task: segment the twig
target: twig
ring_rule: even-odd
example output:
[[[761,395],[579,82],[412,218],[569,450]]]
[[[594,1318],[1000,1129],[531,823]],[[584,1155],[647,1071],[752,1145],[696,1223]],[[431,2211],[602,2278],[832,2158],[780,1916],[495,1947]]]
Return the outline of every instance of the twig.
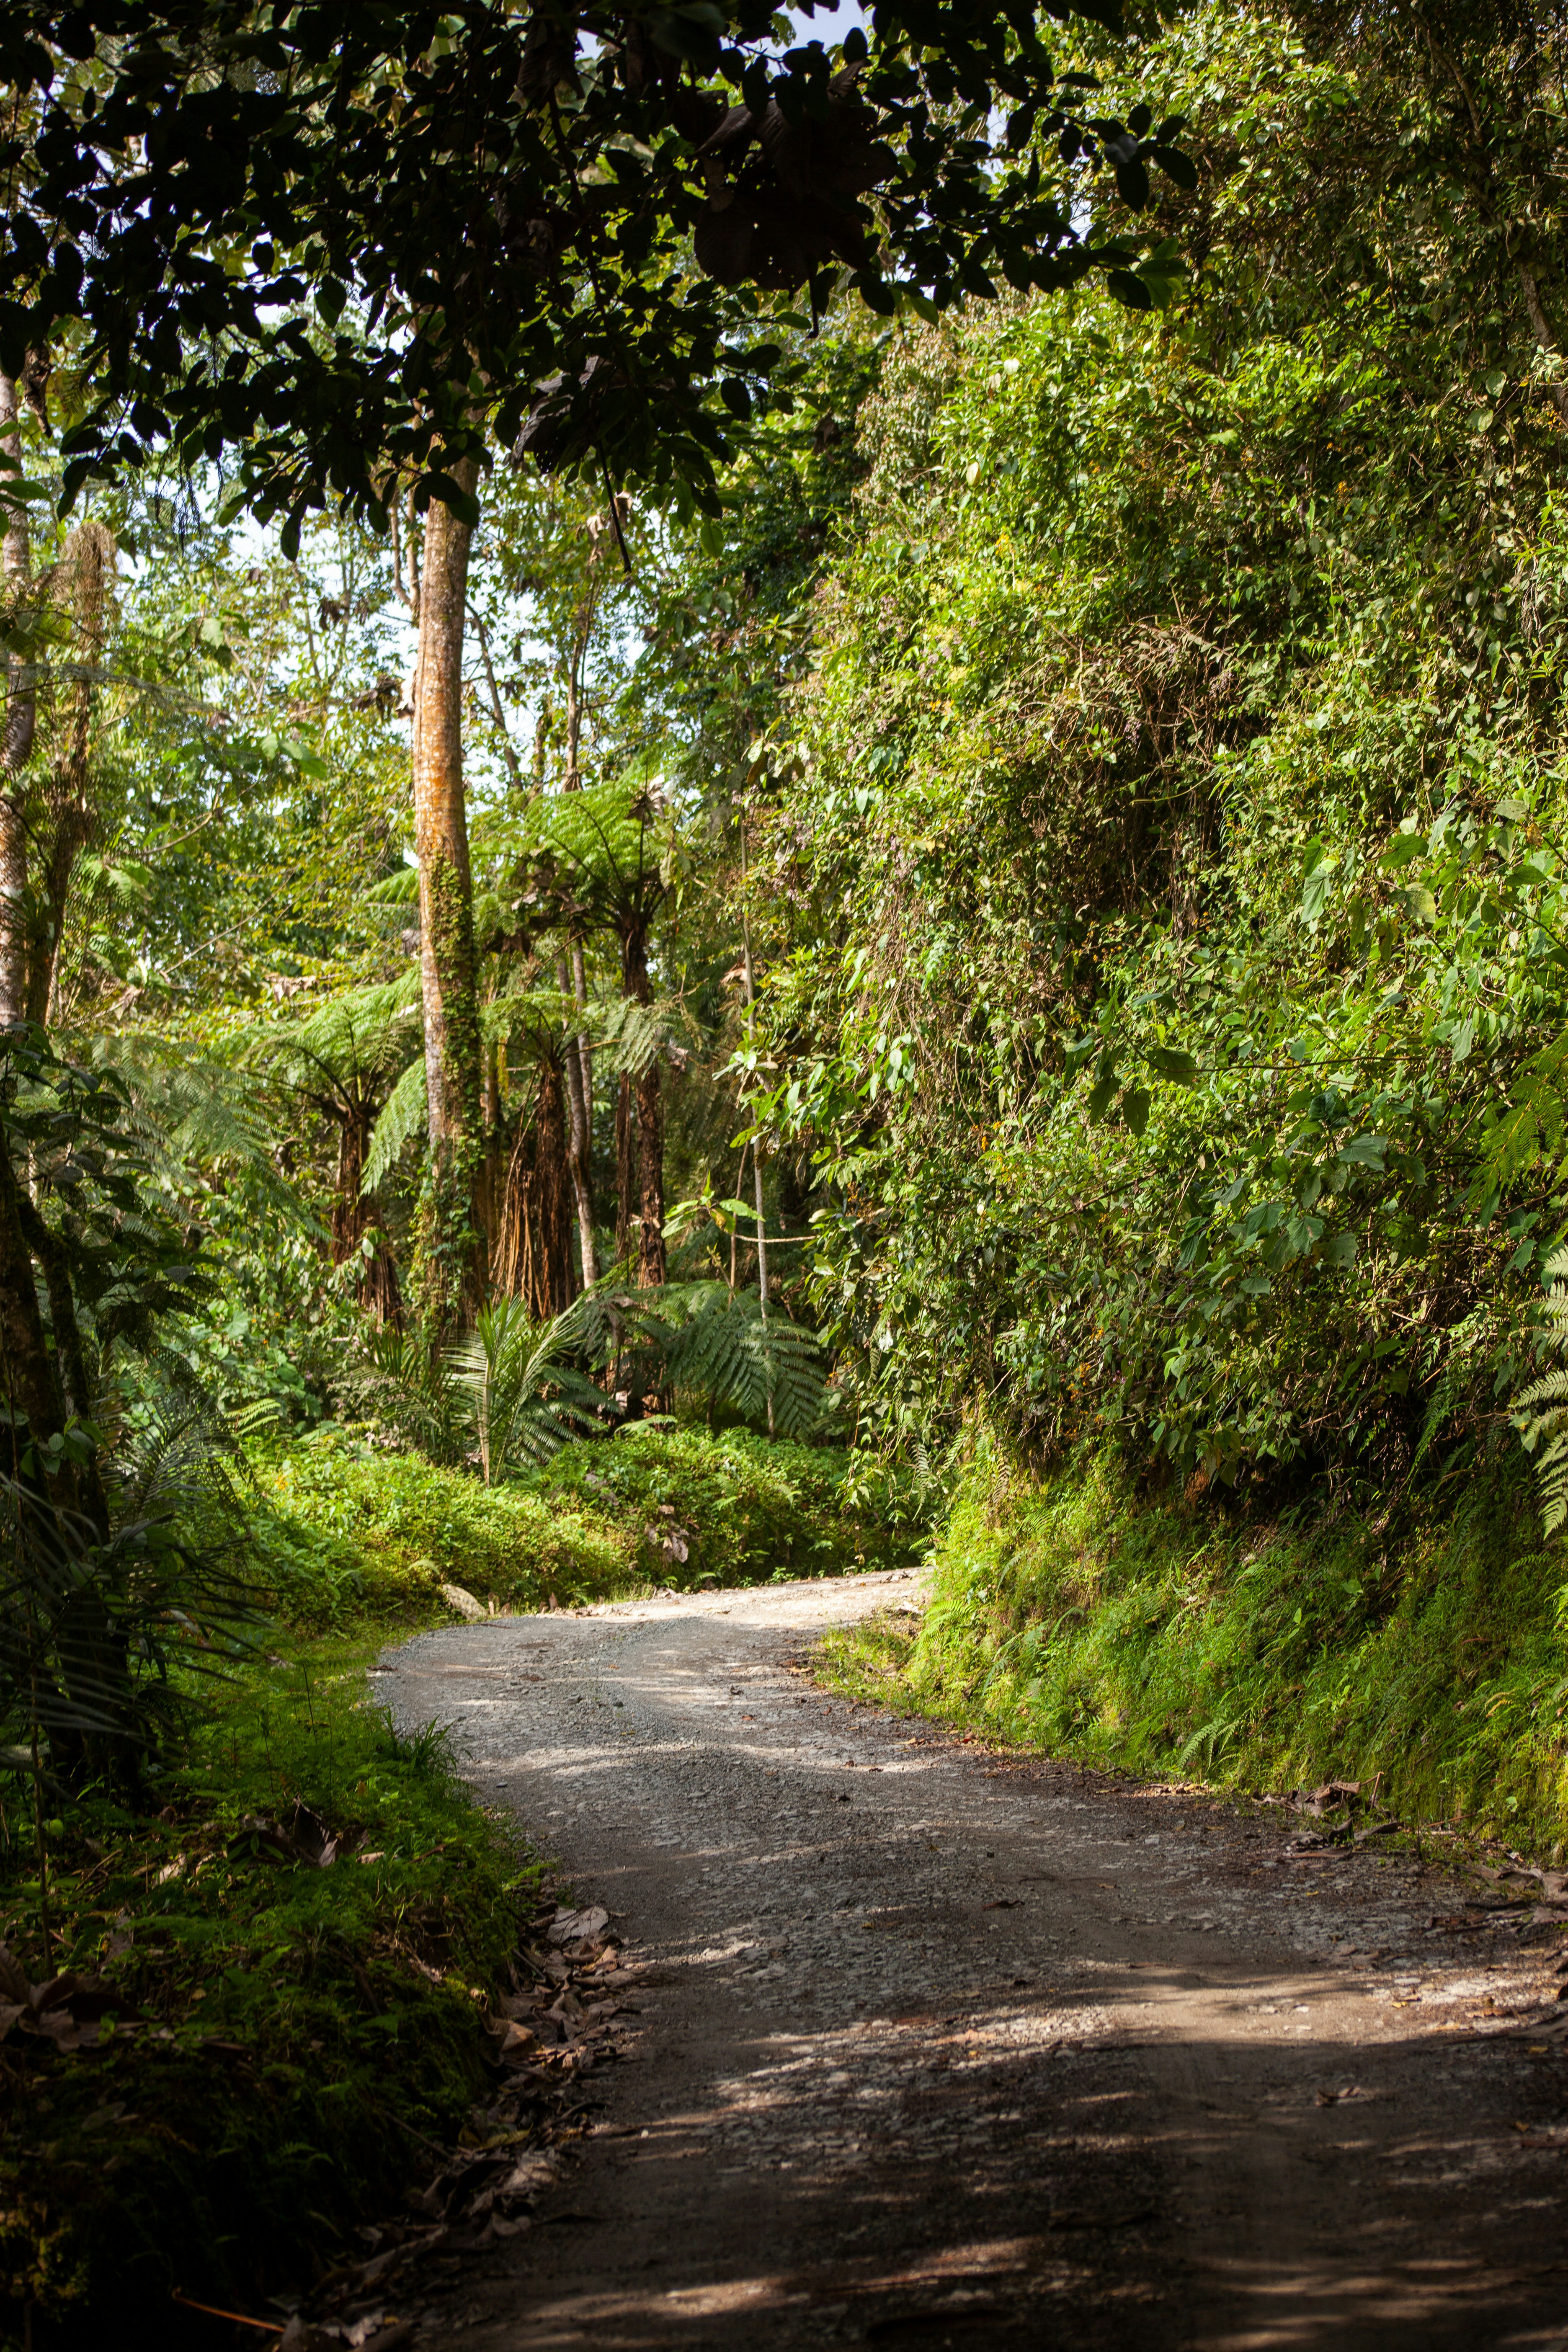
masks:
[[[279,2336],[285,2332],[283,2324],[265,2321],[199,2302],[184,2294],[178,2290],[172,2290],[172,2298],[175,2303],[188,2308]]]

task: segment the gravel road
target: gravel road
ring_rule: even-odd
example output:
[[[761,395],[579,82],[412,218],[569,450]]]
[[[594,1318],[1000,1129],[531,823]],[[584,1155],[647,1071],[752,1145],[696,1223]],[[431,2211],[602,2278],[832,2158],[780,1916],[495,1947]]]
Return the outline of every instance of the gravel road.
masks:
[[[1294,1822],[1258,1808],[995,1755],[816,1689],[799,1665],[820,1630],[878,1607],[919,1605],[914,1574],[826,1580],[489,1622],[426,1635],[387,1655],[380,1687],[403,1724],[447,1721],[473,1781],[563,1864],[582,1901],[605,1904],[631,1955],[652,1964],[629,2060],[590,2079],[598,2118],[523,2233],[482,2248],[433,2291],[419,2339],[498,2352],[852,2345],[1115,2352],[1568,2347],[1568,2073],[1552,1930],[1477,1927],[1453,1884],[1416,1861],[1381,1853],[1286,1855]]]

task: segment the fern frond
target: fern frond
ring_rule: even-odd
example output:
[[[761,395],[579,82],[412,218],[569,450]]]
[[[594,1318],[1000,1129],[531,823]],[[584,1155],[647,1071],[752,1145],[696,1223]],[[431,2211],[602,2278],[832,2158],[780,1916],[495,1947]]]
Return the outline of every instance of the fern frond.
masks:
[[[706,1396],[758,1423],[767,1418],[771,1404],[773,1426],[781,1436],[806,1436],[822,1419],[826,1396],[826,1360],[820,1339],[775,1312],[763,1316],[759,1299],[716,1282],[668,1286],[660,1296],[661,1309],[676,1313],[663,1348],[665,1371],[670,1386]]]
[[[373,1130],[361,1188],[363,1195],[372,1193],[393,1168],[406,1142],[427,1123],[427,1097],[424,1056],[420,1053],[408,1065],[394,1087]]]
[[[1541,1375],[1515,1397],[1511,1416],[1525,1451],[1535,1456],[1536,1483],[1545,1530],[1551,1534],[1568,1518],[1568,1368],[1559,1367]],[[1555,1252],[1543,1266],[1543,1277],[1550,1285],[1545,1301],[1541,1354],[1561,1356],[1568,1352],[1568,1248]]]

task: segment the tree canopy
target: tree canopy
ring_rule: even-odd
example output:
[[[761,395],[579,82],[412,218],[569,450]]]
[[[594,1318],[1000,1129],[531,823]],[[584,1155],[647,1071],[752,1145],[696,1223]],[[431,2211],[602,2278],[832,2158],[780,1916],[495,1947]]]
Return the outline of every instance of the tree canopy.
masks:
[[[957,10],[931,0],[885,0],[835,53],[818,35],[779,52],[768,0],[667,7],[492,5],[392,10],[189,2],[182,7],[7,11],[0,47],[11,112],[0,150],[11,232],[0,280],[0,366],[41,397],[57,363],[74,372],[64,488],[141,465],[159,448],[187,467],[237,451],[237,489],[295,545],[301,515],[332,497],[381,521],[396,484],[458,500],[451,467],[486,437],[553,465],[592,456],[619,477],[686,485],[710,506],[715,471],[777,365],[793,299],[806,292],[814,316],[838,268],[873,309],[890,312],[900,291],[936,310],[996,285],[1064,287],[1100,268],[1135,303],[1166,282],[1163,258],[1136,276],[1137,244],[1083,225],[1074,192],[1109,172],[1126,204],[1148,203],[1150,164],[1190,182],[1174,121],[1079,114],[1089,78],[1058,75],[1027,6]]]

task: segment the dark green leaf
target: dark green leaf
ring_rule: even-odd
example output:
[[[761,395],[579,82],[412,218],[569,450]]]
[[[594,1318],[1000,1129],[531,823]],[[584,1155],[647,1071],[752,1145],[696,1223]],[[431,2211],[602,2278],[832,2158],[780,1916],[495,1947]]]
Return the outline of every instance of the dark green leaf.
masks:
[[[1200,183],[1196,164],[1184,152],[1159,141],[1145,151],[1175,184],[1185,191],[1194,191]]]
[[[1128,270],[1119,268],[1109,271],[1106,280],[1108,290],[1127,308],[1141,311],[1152,310],[1154,306],[1149,287],[1140,278]]]

